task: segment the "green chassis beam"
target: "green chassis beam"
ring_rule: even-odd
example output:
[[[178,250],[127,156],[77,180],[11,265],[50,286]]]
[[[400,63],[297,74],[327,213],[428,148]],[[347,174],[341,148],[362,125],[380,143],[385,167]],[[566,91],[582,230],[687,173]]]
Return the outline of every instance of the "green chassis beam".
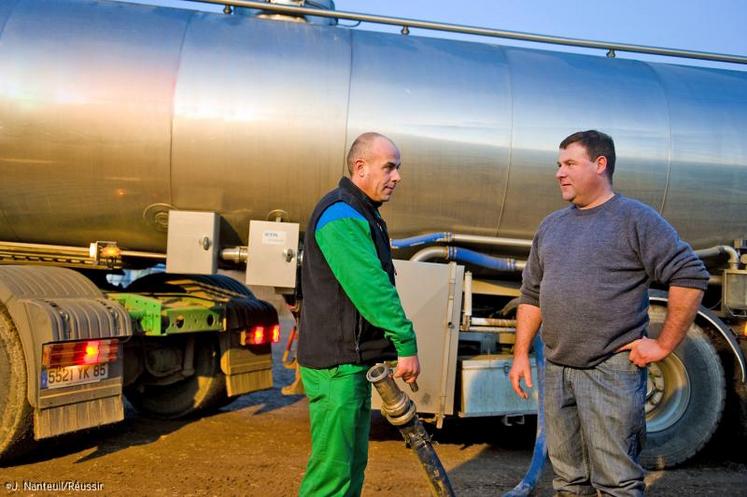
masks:
[[[109,293],[107,297],[123,305],[134,321],[139,324],[143,334],[147,336],[160,336],[187,333],[224,330],[224,307],[223,302],[184,294],[153,294],[147,295],[127,293]]]

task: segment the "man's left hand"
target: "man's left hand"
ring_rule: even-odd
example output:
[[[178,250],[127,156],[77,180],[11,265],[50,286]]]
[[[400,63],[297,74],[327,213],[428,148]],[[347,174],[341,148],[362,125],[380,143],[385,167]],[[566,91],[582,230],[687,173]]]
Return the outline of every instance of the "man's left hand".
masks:
[[[660,345],[657,340],[644,337],[633,341],[619,348],[616,352],[620,352],[630,350],[629,360],[640,367],[646,367],[649,363],[659,361],[665,358],[671,351],[667,350]]]
[[[420,366],[417,355],[413,356],[398,357],[396,369],[393,376],[397,378],[401,377],[406,383],[414,383],[420,373]]]

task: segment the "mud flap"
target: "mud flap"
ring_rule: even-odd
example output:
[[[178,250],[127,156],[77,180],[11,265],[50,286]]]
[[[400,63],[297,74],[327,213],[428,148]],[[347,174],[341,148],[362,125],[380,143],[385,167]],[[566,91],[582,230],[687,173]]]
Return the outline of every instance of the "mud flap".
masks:
[[[109,364],[108,378],[96,382],[53,389],[48,387],[43,380],[45,373],[40,361],[35,377],[39,387],[34,409],[34,438],[39,439],[120,421],[124,418],[122,395],[122,354],[120,345],[118,360]],[[40,355],[43,343],[130,336],[132,332],[129,316],[116,304],[105,299],[64,299],[25,300],[20,302],[36,337],[48,336],[51,340],[37,343],[35,350]]]
[[[116,361],[110,363],[107,377],[101,380],[50,389],[44,380],[46,373],[43,366],[43,345],[51,343],[112,338],[125,339],[132,335],[132,324],[129,316],[122,306],[105,298],[93,283],[75,271],[55,267],[5,266],[0,269],[0,297],[16,327],[23,346],[27,369],[27,399],[34,411],[34,438],[39,439],[123,420],[122,379],[122,348],[120,343]]]
[[[227,396],[231,397],[259,390],[272,388],[273,384],[272,373],[272,358],[269,344],[258,346],[257,351],[249,347],[243,347],[239,344],[236,333],[221,333],[220,342],[220,350],[221,354],[220,367],[225,375]]]

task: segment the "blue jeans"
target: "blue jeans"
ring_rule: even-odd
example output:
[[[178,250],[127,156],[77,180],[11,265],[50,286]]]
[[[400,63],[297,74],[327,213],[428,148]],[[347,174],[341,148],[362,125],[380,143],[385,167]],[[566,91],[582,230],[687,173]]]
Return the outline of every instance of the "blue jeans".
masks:
[[[639,463],[639,456],[645,437],[645,414],[644,409],[647,369],[638,367],[629,361],[627,352],[616,354],[593,368],[581,369],[566,367],[547,362],[545,374],[545,422],[548,451],[555,474],[553,486],[557,492],[575,495],[596,495],[596,491],[615,497],[640,497],[645,494],[644,472]]]

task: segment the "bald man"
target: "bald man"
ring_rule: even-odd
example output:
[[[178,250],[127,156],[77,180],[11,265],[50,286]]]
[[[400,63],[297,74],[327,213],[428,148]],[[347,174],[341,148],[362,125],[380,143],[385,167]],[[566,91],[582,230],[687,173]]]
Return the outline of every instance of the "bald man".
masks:
[[[394,271],[387,228],[377,209],[390,199],[400,180],[400,153],[392,141],[379,133],[364,133],[353,142],[347,157],[349,177],[342,177],[337,188],[323,197],[314,210],[305,233],[302,273],[303,304],[301,312],[298,355],[304,387],[309,401],[312,447],[307,469],[299,492],[301,497],[357,497],[361,493],[368,452],[371,386],[364,376],[371,364],[397,358],[396,376],[412,384],[420,372],[413,324],[406,316],[395,288]]]

